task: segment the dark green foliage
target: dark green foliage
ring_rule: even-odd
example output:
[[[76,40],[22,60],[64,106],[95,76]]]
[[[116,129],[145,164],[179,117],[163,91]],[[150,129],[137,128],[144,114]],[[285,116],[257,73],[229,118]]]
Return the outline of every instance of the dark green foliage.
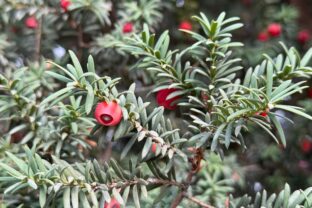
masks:
[[[114,197],[124,207],[176,207],[180,204],[184,207],[254,207],[310,207],[312,202],[311,188],[291,193],[289,185],[277,195],[268,196],[266,191],[257,194],[253,199],[246,195],[242,197],[226,196],[235,190],[233,186],[244,182],[236,177],[243,175],[234,158],[223,164],[220,159],[224,157],[224,150],[235,144],[247,150],[244,133],[255,126],[260,127],[278,143],[286,147],[286,136],[275,110],[284,110],[312,120],[311,116],[301,108],[284,102],[287,97],[303,91],[307,87],[306,80],[312,75],[312,69],[308,64],[312,57],[312,48],[302,58],[296,49],[280,44],[283,52],[274,57],[265,54],[261,63],[245,70],[234,49],[244,44],[232,40],[232,32],[243,26],[237,17],[227,18],[224,12],[215,19],[210,19],[203,13],[193,17],[201,31],[183,31],[191,40],[189,45],[183,49],[171,49],[169,30],[157,36],[153,31],[162,18],[162,10],[170,4],[157,0],[124,1],[117,6],[123,9],[117,13],[121,19],[111,33],[102,35],[101,28],[107,29],[112,24],[109,13],[112,6],[103,1],[91,1],[78,0],[69,7],[71,13],[62,17],[75,22],[73,29],[78,31],[78,51],[68,51],[69,62],[65,67],[64,60],[37,62],[44,44],[39,44],[39,48],[29,48],[28,52],[35,50],[36,61],[11,73],[12,65],[0,75],[0,187],[4,207],[102,207]],[[172,88],[177,89],[165,99],[179,97],[178,104],[187,127],[182,125],[177,130],[175,121],[166,116],[164,107],[152,107],[135,93],[135,83],[122,90],[123,78],[112,78],[99,70],[92,56],[87,56],[85,64],[82,57],[84,48],[89,48],[83,36],[96,37],[91,50],[94,54],[110,51],[134,62],[133,69],[149,78],[156,85],[151,92]],[[109,127],[99,125],[94,118],[94,107],[101,101],[116,101],[122,110],[122,121],[116,126]],[[62,20],[48,16],[40,9],[35,10],[40,24],[50,21],[43,28]],[[10,45],[0,36],[0,59],[7,59],[5,50]],[[121,32],[126,19],[134,24],[134,32],[126,35]],[[30,14],[28,1],[18,1],[22,11],[20,19]],[[34,6],[52,9],[42,1],[36,1]],[[39,37],[40,31],[47,35],[49,31],[39,29],[33,32]],[[11,2],[7,7],[7,11],[16,12]],[[7,16],[2,14],[3,24],[9,24]],[[75,24],[89,25],[83,29]],[[67,31],[65,24],[58,27]],[[151,151],[154,144],[157,148],[155,152]],[[47,40],[53,42],[55,36]]]

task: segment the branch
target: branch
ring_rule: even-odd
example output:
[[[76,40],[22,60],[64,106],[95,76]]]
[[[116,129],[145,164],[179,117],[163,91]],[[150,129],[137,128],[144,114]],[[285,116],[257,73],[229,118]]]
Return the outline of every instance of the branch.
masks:
[[[199,205],[204,208],[214,208],[216,207],[207,204],[203,202],[192,196],[189,196],[189,195],[185,193],[182,195],[191,201]]]
[[[172,208],[176,208],[181,202],[183,199],[183,192],[180,192],[172,203],[170,207]]]
[[[89,44],[84,42],[84,38],[83,29],[81,25],[76,26],[79,28],[77,28],[78,32],[78,46],[81,48],[89,48],[90,46]]]
[[[184,188],[184,184],[176,182],[176,181],[160,179],[156,178],[149,178],[145,180],[148,184],[149,185],[168,185],[180,187],[180,188]],[[107,184],[107,187],[110,189],[117,188],[117,189],[121,188],[122,189],[128,186],[132,186],[133,185],[138,184],[141,182],[138,180],[131,180],[123,183],[121,182],[114,182],[116,183]]]
[[[41,46],[42,30],[42,19],[41,17],[38,21],[38,26],[36,30],[35,39],[35,60],[39,62],[41,50]]]
[[[145,136],[146,137],[150,137],[154,143],[157,143],[161,145],[161,147],[162,147],[166,146],[169,153],[169,159],[170,157],[171,159],[170,155],[172,156],[178,150],[173,146],[172,146],[169,144],[165,143],[164,139],[160,137],[158,133],[156,131],[150,130],[147,129],[142,126],[139,122],[135,121],[128,120],[132,122],[134,126],[137,130],[139,132],[143,132]],[[171,155],[170,152],[172,153]]]
[[[172,203],[171,206],[171,208],[176,208],[181,202],[185,196],[187,191],[187,190],[191,184],[193,177],[200,169],[200,165],[201,161],[203,158],[203,153],[202,149],[198,148],[200,149],[195,149],[194,152],[195,153],[193,158],[189,158],[189,160],[191,164],[191,169],[188,174],[186,179],[185,186],[181,188],[181,190],[180,192]]]
[[[188,175],[186,179],[185,187],[182,188],[180,193],[179,193],[175,199],[172,203],[170,207],[172,208],[176,208],[181,202],[183,200],[184,196],[186,193],[186,191],[190,185],[190,184],[195,173],[193,170],[191,170]]]

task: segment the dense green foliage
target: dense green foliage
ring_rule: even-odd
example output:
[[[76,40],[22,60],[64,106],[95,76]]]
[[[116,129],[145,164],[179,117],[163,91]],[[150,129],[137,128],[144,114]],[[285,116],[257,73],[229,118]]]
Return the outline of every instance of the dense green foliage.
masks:
[[[159,0],[121,1],[123,2],[73,0],[67,10],[55,9],[56,1],[24,1],[10,2],[0,1],[0,10],[8,13],[1,13],[1,27],[8,29],[8,25],[20,24],[19,20],[34,14],[38,21],[38,28],[21,28],[27,32],[11,37],[18,39],[16,48],[7,38],[7,34],[0,37],[0,108],[0,207],[105,207],[114,199],[123,207],[225,207],[229,208],[250,207],[290,207],[312,207],[312,187],[292,192],[288,184],[277,194],[269,194],[264,190],[253,196],[235,193],[245,185],[244,170],[237,161],[237,157],[226,154],[238,146],[246,152],[250,151],[246,143],[254,142],[245,133],[254,134],[253,129],[260,127],[262,133],[276,141],[275,146],[287,147],[287,135],[280,118],[293,122],[280,114],[280,110],[302,117],[307,123],[312,117],[300,105],[288,103],[287,98],[303,92],[308,86],[307,81],[312,75],[311,59],[312,49],[307,50],[302,56],[294,47],[288,47],[280,41],[280,51],[273,56],[265,54],[260,64],[246,68],[238,54],[244,44],[233,40],[232,33],[243,27],[239,17],[227,17],[224,11],[215,19],[210,19],[203,13],[192,17],[198,30],[181,30],[188,41],[183,48],[176,48],[172,42],[172,35],[168,30],[159,34],[155,32],[164,17],[162,11],[171,8],[174,3]],[[150,94],[169,89],[175,89],[165,100],[174,98],[182,115],[170,116],[169,110],[146,101],[146,96],[137,95],[142,83],[154,84]],[[116,102],[122,111],[122,120],[115,126],[101,126],[94,115],[95,109],[100,102]],[[65,45],[75,44],[66,54],[56,58],[52,49],[59,48],[58,42],[74,35],[75,41],[68,40]],[[111,75],[102,68],[110,68],[119,72],[118,68],[125,68],[133,77],[119,73]],[[22,67],[16,66],[19,58],[29,63]],[[124,24],[133,23],[131,31],[125,30]],[[86,48],[94,54],[85,57]],[[136,83],[126,86],[131,77]],[[145,77],[148,81],[137,82],[138,78]],[[111,11],[116,12],[113,19]]]

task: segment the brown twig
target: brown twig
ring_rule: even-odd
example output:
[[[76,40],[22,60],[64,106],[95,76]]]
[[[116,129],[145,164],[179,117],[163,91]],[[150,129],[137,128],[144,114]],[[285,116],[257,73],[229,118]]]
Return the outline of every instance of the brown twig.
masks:
[[[190,185],[193,177],[195,173],[193,170],[191,170],[188,175],[186,179],[186,181],[185,186],[181,188],[181,192],[177,195],[174,201],[172,202],[170,207],[173,208],[175,208],[180,204],[184,197],[184,195],[186,192],[186,191]]]
[[[187,195],[189,194],[184,193],[183,196],[193,202],[204,208],[214,208],[216,207],[207,204],[192,196]]]
[[[78,34],[78,44],[80,48],[89,48],[90,46],[89,44],[84,42],[84,38],[83,29],[81,25],[79,25],[77,26]]]
[[[163,185],[176,186],[182,188],[184,187],[184,184],[179,183],[175,181],[169,180],[160,179],[156,178],[149,178],[145,180],[144,180],[147,184],[152,185]],[[129,186],[132,186],[143,182],[139,180],[128,180],[130,181],[117,182],[119,183],[115,182],[105,185],[110,189],[123,189]],[[97,185],[92,188],[96,189],[100,188],[101,185]]]
[[[39,62],[40,58],[41,49],[41,45],[42,29],[42,19],[41,17],[38,21],[38,26],[36,30],[35,39],[35,60]]]
[[[81,25],[74,21],[74,25],[76,26],[77,32],[77,42],[79,49],[78,47],[77,56],[80,60],[81,59],[83,54],[83,49],[88,48],[90,48],[90,44],[84,42],[84,36],[83,27]]]
[[[184,184],[185,184],[185,186],[181,188],[180,192],[176,197],[172,203],[170,207],[172,208],[176,208],[181,202],[185,196],[190,185],[191,185],[193,177],[200,169],[200,165],[201,161],[203,158],[203,152],[201,148],[193,150],[193,151],[195,154],[193,158],[189,158],[189,160],[191,164],[191,168],[188,174]]]

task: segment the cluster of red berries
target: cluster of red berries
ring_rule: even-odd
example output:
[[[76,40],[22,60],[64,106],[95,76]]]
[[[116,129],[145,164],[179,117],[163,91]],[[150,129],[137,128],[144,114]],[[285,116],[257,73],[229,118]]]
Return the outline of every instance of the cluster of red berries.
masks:
[[[132,25],[134,24],[130,22],[126,22],[123,26],[122,28],[122,32],[125,33],[129,33],[133,32],[134,25]],[[184,30],[192,30],[192,24],[188,21],[184,20],[186,21],[182,21],[179,26],[179,29]],[[63,0],[65,1],[67,0]]]
[[[264,42],[268,41],[270,37],[278,37],[280,36],[282,32],[282,28],[281,24],[277,23],[272,23],[267,27],[266,31],[260,32],[258,35],[258,40],[262,42]],[[297,40],[300,44],[304,45],[306,43],[310,40],[310,35],[309,31],[305,30],[302,30],[298,32],[297,36]]]
[[[35,16],[30,16],[26,18],[24,24],[25,22],[26,27],[30,28],[31,29],[36,29],[38,26],[38,21]],[[60,0],[60,7],[66,12],[68,11],[68,7],[71,5],[71,1],[69,0]]]
[[[311,140],[304,138],[306,139],[301,140],[300,145],[301,150],[304,154],[308,154],[308,153],[312,152],[312,142]]]
[[[119,104],[115,101],[112,101],[108,102],[104,101],[99,103],[98,103],[96,107],[94,112],[94,116],[98,123],[104,126],[115,126],[119,124],[122,118],[122,110]],[[156,98],[158,105],[162,106],[166,109],[170,110],[174,110],[178,107],[176,101],[181,98],[179,97],[181,96],[176,96],[172,98],[168,99],[167,98],[170,94],[178,90],[176,89],[165,89],[158,91]],[[156,154],[157,148],[157,144],[153,143],[151,147],[151,151]]]
[[[276,37],[280,36],[280,35],[282,32],[282,26],[278,23],[272,23],[267,27],[266,31],[262,32],[261,31],[258,35],[258,40],[262,42],[266,42],[271,37]]]
[[[99,103],[98,103],[96,107],[94,112],[94,116],[98,123],[104,126],[115,126],[119,124],[122,118],[122,110],[119,104],[115,101],[112,101],[108,102],[104,101]],[[179,97],[181,96],[176,96],[170,99],[167,99],[168,95],[178,90],[176,89],[165,89],[158,91],[156,98],[158,105],[162,106],[166,109],[171,110],[177,109],[177,105],[176,101],[181,98]],[[151,152],[155,154],[158,146],[157,143],[153,143],[151,147]]]

